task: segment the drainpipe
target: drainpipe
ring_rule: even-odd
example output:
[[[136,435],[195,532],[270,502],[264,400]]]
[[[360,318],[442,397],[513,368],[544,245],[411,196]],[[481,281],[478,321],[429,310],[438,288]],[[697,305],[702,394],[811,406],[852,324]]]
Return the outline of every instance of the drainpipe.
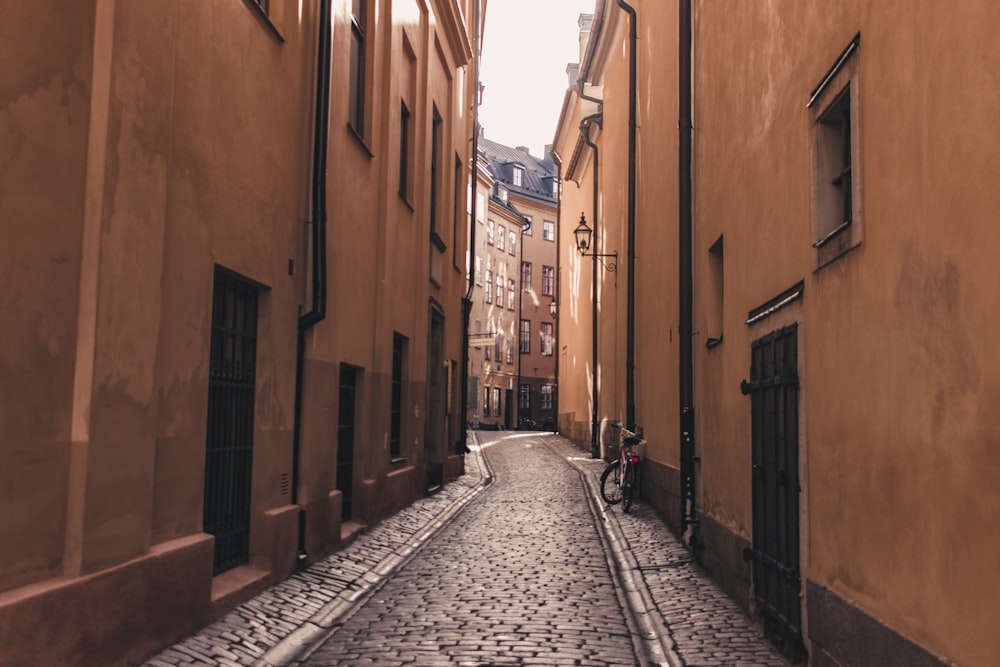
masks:
[[[317,68],[316,100],[313,149],[311,246],[312,258],[312,301],[310,310],[299,317],[297,337],[292,465],[291,503],[299,506],[297,559],[298,565],[304,565],[308,557],[305,540],[306,528],[306,508],[299,500],[301,445],[302,401],[305,343],[306,333],[325,318],[327,301],[326,288],[327,257],[326,252],[326,183],[330,82],[331,20],[331,0],[323,0],[320,5]]]
[[[690,527],[689,546],[696,548],[699,523],[696,512],[695,479],[695,464],[699,462],[695,454],[695,413],[693,391],[693,328],[692,225],[692,82],[691,78],[692,56],[692,27],[691,0],[679,0],[679,52],[678,56],[679,78],[679,151],[679,305],[679,373],[681,488],[681,532],[685,535]]]
[[[617,0],[617,5],[629,14],[629,83],[628,196],[627,247],[628,261],[627,285],[626,388],[626,418],[627,428],[632,431],[636,431],[635,386],[635,290],[636,274],[635,270],[636,230],[636,156],[637,112],[637,14],[634,8],[623,0]]]
[[[468,288],[462,300],[463,322],[462,343],[461,412],[460,440],[456,447],[456,453],[463,454],[468,452],[468,410],[469,350],[469,332],[475,276],[475,254],[476,224],[478,193],[478,151],[480,130],[479,123],[480,88],[480,49],[481,35],[480,0],[474,0],[474,43],[473,66],[474,72],[473,93],[474,97],[472,110],[473,120],[472,154],[470,175],[471,199],[469,227],[469,253]]]
[[[555,345],[553,401],[553,433],[559,433],[559,366],[561,354],[560,341],[560,328],[561,310],[564,302],[560,291],[561,285],[561,228],[562,160],[556,152],[552,149],[550,156],[557,169],[556,184],[557,189],[556,196],[557,205],[556,224],[556,246],[557,250],[555,283],[554,292],[557,305],[556,314],[554,318],[554,327]]]
[[[596,122],[600,126],[603,120],[603,113],[599,112],[585,117],[581,120],[580,130],[583,134],[585,142],[593,151],[593,200],[592,209],[593,235],[594,243],[591,251],[592,263],[592,367],[592,411],[591,456],[594,460],[600,458],[600,449],[598,445],[598,418],[599,413],[598,380],[597,372],[598,364],[598,322],[597,318],[598,298],[597,286],[598,272],[598,245],[599,241],[598,230],[598,219],[599,151],[598,147],[591,139],[589,130],[592,123]]]

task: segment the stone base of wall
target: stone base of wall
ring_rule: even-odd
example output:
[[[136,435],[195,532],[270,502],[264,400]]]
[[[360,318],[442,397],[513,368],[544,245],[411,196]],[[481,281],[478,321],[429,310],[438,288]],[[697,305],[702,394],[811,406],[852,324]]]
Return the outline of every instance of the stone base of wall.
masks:
[[[664,520],[671,531],[680,535],[680,474],[678,470],[653,460],[646,459],[642,464],[642,471],[641,494],[644,500],[648,502]]]
[[[71,579],[55,579],[3,592],[0,598],[0,667],[21,667],[28,665],[74,665],[80,667],[108,667],[136,661],[157,648],[175,641],[211,621],[210,601],[212,586],[213,537],[200,534],[154,546],[149,554],[95,574]]]
[[[948,664],[881,623],[828,589],[808,580],[806,584],[806,601],[808,612],[809,638],[812,644],[810,666],[815,667],[844,667],[890,665],[904,665],[908,667],[943,667]]]
[[[711,516],[701,515],[698,542],[696,546],[696,557],[699,562],[721,586],[728,596],[735,600],[744,612],[749,615],[752,611],[751,598],[751,564],[743,559],[743,550],[752,545],[746,539],[716,521]]]

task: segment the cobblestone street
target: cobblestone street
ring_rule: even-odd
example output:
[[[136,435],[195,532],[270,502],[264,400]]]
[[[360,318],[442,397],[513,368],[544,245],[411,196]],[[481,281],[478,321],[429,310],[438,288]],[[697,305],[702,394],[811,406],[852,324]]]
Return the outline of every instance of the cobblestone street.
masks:
[[[641,501],[628,516],[595,500],[597,478],[603,466],[558,435],[480,432],[462,478],[376,527],[342,552],[294,576],[202,631],[144,663],[149,667],[183,667],[380,665],[385,666],[641,665],[782,667],[787,664],[756,633],[737,607],[691,560],[689,553]]]

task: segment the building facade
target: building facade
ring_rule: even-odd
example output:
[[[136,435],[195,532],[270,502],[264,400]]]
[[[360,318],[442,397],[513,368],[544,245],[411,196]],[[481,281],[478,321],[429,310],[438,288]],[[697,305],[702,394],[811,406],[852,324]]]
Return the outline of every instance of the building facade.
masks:
[[[338,548],[362,529],[460,474],[462,318],[468,222],[462,204],[469,182],[474,3],[470,0],[313,2],[133,3],[93,0],[67,6],[47,1],[26,5],[0,29],[7,50],[0,103],[0,219],[0,312],[6,325],[0,333],[0,507],[0,664],[126,665],[185,635],[295,570]]]
[[[989,665],[1000,650],[993,593],[1000,590],[1000,573],[989,556],[1000,542],[989,513],[1000,504],[995,425],[987,415],[997,396],[998,356],[988,351],[1000,290],[984,273],[997,237],[992,214],[998,208],[996,142],[982,132],[1000,107],[995,80],[1000,51],[990,33],[1000,11],[985,0],[921,7],[889,1],[710,3],[597,1],[588,41],[561,116],[554,149],[565,182],[560,217],[562,238],[572,237],[583,214],[594,235],[588,251],[613,257],[585,258],[570,241],[561,245],[560,429],[589,448],[596,423],[598,456],[618,423],[642,427],[648,442],[642,494],[691,545],[695,555],[789,657],[810,665]]]
[[[512,148],[480,137],[479,148],[480,154],[487,164],[501,194],[496,206],[501,209],[512,208],[526,221],[518,230],[504,228],[508,236],[507,249],[508,255],[520,261],[508,283],[513,280],[517,293],[518,317],[514,341],[516,348],[516,418],[510,425],[528,429],[554,429],[555,422],[555,324],[550,305],[555,301],[557,248],[556,241],[557,202],[559,184],[554,165],[547,156],[540,158],[531,155],[527,147]]]

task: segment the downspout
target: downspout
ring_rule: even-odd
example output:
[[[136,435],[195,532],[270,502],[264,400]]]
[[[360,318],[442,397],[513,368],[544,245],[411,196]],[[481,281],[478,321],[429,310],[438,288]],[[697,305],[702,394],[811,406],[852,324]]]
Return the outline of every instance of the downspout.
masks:
[[[522,383],[522,371],[523,363],[522,354],[520,349],[521,327],[521,323],[523,319],[523,285],[520,284],[520,268],[523,264],[523,258],[525,221],[522,218],[521,227],[518,236],[519,242],[517,262],[518,279],[516,284],[518,285],[516,297],[518,301],[518,308],[517,335],[516,340],[518,361],[517,366],[517,418],[515,425],[511,428],[519,429],[521,424],[520,394]]]
[[[475,276],[475,248],[478,193],[478,151],[480,130],[479,123],[480,88],[480,51],[481,33],[480,0],[474,0],[474,40],[473,69],[474,73],[473,92],[473,128],[470,179],[471,196],[469,228],[468,287],[462,300],[463,322],[462,368],[461,389],[462,420],[460,430],[460,442],[456,444],[456,453],[463,454],[468,452],[468,429],[469,339],[469,332]]]
[[[679,136],[679,306],[679,372],[681,495],[681,532],[688,535],[689,545],[696,549],[699,523],[696,511],[695,464],[699,461],[695,454],[695,413],[693,391],[693,290],[692,259],[692,83],[691,75],[692,61],[692,25],[691,0],[679,0],[679,52],[678,56],[679,78],[679,118],[678,122]]]
[[[627,428],[632,431],[636,431],[635,384],[635,293],[636,273],[635,269],[636,247],[636,145],[637,123],[637,14],[635,9],[624,0],[617,0],[617,5],[629,14],[629,90],[628,189],[627,250],[628,258],[627,287],[626,384],[626,420]]]
[[[598,301],[597,283],[598,277],[598,245],[599,241],[598,228],[598,220],[599,150],[597,145],[591,140],[589,128],[593,122],[601,123],[603,119],[603,113],[599,112],[582,118],[580,125],[580,130],[583,134],[585,143],[592,149],[594,158],[593,163],[593,197],[592,210],[594,243],[591,251],[592,263],[592,372],[591,385],[592,399],[591,458],[596,459],[600,458],[600,449],[598,445],[598,417],[599,413],[598,378],[597,374],[598,364]]]
[[[326,184],[330,83],[331,25],[331,0],[323,0],[320,6],[317,66],[316,100],[313,151],[312,190],[311,206],[312,210],[312,301],[310,309],[298,318],[292,454],[291,504],[299,506],[297,558],[298,565],[304,565],[308,557],[306,546],[306,508],[299,502],[301,446],[302,402],[305,346],[306,333],[325,318],[327,301],[326,288],[327,258],[326,253]]]
[[[561,282],[561,230],[562,160],[556,152],[552,149],[550,156],[557,170],[556,183],[556,200],[557,204],[556,221],[556,246],[557,250],[556,265],[556,273],[554,291],[557,307],[554,322],[555,345],[553,403],[553,433],[559,433],[559,366],[561,354],[560,341],[560,311],[564,302],[560,292]]]

